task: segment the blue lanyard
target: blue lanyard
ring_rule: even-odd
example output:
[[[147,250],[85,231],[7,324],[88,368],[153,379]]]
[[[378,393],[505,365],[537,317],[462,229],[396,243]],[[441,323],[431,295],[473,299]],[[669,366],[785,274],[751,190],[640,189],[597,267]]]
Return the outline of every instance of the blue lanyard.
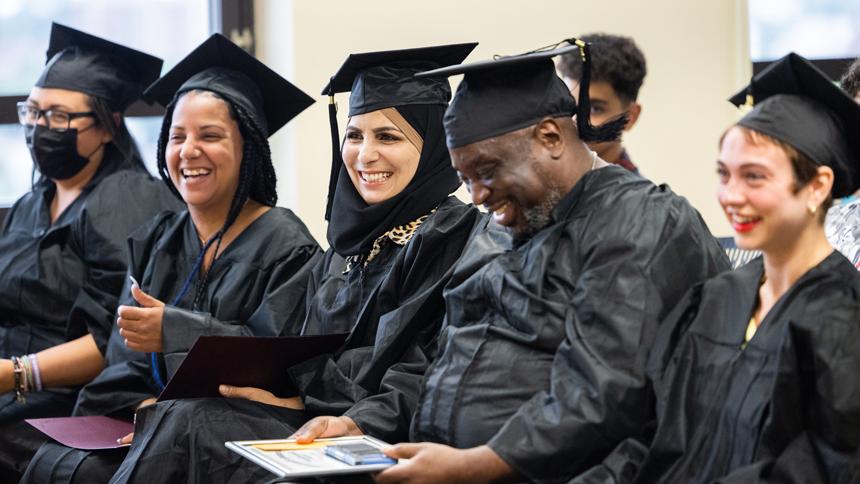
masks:
[[[180,291],[170,304],[172,306],[177,306],[179,302],[187,293],[191,286],[192,282],[198,273],[202,264],[205,255],[208,249],[217,237],[212,237],[204,246],[201,250],[200,254],[195,262],[191,272],[184,282]],[[159,391],[163,390],[166,385],[160,373],[158,363],[157,353],[150,353],[150,359],[152,376]]]

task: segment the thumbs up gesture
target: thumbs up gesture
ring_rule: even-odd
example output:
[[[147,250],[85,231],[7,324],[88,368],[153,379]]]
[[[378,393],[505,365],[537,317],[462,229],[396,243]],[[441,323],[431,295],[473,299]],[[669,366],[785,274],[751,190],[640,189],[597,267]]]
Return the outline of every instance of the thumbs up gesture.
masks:
[[[124,338],[125,344],[132,350],[151,353],[162,351],[162,323],[165,303],[142,291],[135,281],[131,287],[131,294],[140,307],[120,305],[118,309],[118,323],[120,336]]]

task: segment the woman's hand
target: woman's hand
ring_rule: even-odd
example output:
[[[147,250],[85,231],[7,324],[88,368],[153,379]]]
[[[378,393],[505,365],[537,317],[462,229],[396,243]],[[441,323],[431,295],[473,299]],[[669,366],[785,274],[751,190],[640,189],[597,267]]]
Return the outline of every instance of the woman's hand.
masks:
[[[119,305],[117,323],[120,328],[119,333],[124,339],[126,346],[135,351],[151,353],[157,353],[162,351],[162,325],[165,303],[143,292],[137,285],[133,284],[131,288],[131,294],[141,307]]]
[[[296,410],[304,410],[304,405],[300,397],[279,398],[270,392],[259,388],[251,387],[237,387],[223,384],[219,386],[219,391],[221,395],[227,398],[231,398],[244,399],[270,405],[288,408]]]
[[[157,398],[155,397],[151,397],[147,399],[146,399],[139,403],[135,410],[136,411],[153,404],[157,402]]]
[[[117,443],[121,445],[129,445],[133,442],[134,432],[132,432],[123,437],[117,439]],[[152,397],[143,401],[136,407],[136,411],[142,408],[153,404],[157,402],[157,398]]]

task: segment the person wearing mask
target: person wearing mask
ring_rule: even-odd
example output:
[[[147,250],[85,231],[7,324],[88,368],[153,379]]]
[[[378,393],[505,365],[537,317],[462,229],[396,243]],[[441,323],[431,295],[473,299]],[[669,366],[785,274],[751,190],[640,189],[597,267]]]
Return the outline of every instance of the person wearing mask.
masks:
[[[180,206],[161,183],[149,176],[122,114],[160,74],[162,59],[56,23],[51,28],[46,65],[26,99],[16,106],[34,164],[33,188],[13,205],[0,229],[0,435],[0,482],[17,482],[31,455],[47,439],[23,419],[68,416],[72,411],[80,386],[95,377],[104,367],[103,357],[126,272],[125,238],[159,212]]]
[[[589,95],[591,104],[591,121],[596,125],[602,124],[622,114],[627,114],[627,123],[624,127],[625,132],[632,129],[640,117],[642,107],[637,98],[647,72],[645,56],[631,37],[602,33],[593,33],[582,36],[582,40],[591,44],[592,62],[590,69]],[[634,164],[620,137],[616,140],[590,143],[589,148],[593,150],[604,160],[610,163],[617,164],[635,173],[639,173],[638,166]],[[576,99],[578,95],[583,73],[582,57],[577,53],[559,56],[557,68],[562,78]]]
[[[730,99],[735,104],[753,103],[754,108],[721,136],[716,168],[719,179],[718,200],[734,230],[738,247],[762,251],[762,256],[740,268],[694,286],[663,323],[646,367],[655,397],[657,424],[652,440],[634,438],[622,443],[608,459],[580,482],[651,482],[724,483],[782,482],[851,483],[860,475],[860,392],[856,391],[860,362],[860,272],[826,240],[823,217],[833,198],[853,193],[860,185],[860,142],[855,134],[860,128],[860,106],[806,59],[792,53],[756,74],[748,87]]]

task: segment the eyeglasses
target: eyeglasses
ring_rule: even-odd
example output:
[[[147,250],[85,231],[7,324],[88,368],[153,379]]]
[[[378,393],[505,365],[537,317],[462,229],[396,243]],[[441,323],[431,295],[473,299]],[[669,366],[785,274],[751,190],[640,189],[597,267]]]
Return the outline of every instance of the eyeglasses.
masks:
[[[42,110],[35,107],[24,102],[17,102],[17,108],[20,125],[31,126],[37,124],[40,117],[44,117],[46,121],[48,129],[60,132],[66,131],[70,128],[70,124],[73,119],[84,117],[92,117],[96,114],[93,111],[68,113],[64,111],[54,109]]]

